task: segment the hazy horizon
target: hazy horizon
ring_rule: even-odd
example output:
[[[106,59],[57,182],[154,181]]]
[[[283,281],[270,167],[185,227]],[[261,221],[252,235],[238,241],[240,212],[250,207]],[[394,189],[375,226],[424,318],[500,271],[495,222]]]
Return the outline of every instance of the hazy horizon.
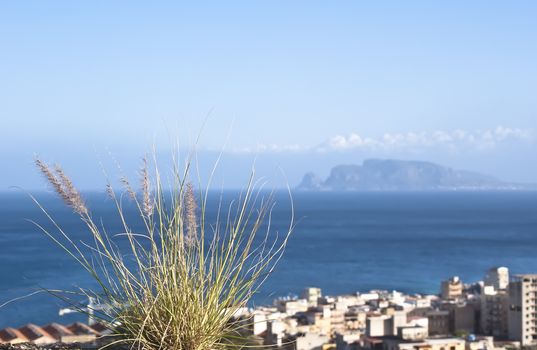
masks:
[[[361,165],[364,160],[373,158],[415,161],[426,161],[458,170],[464,170],[495,177],[502,181],[520,183],[534,183],[529,176],[528,181],[506,178],[493,173],[473,168],[471,164],[458,166],[442,163],[436,160],[404,157],[367,157],[345,152],[336,154],[317,153],[269,154],[254,154],[221,153],[214,151],[199,151],[192,161],[196,170],[192,171],[191,176],[197,184],[198,174],[204,187],[207,183],[208,179],[216,163],[216,170],[212,179],[211,189],[239,189],[245,187],[253,170],[257,179],[266,184],[267,188],[283,189],[288,187],[293,188],[298,185],[306,173],[312,172],[323,179],[328,177],[332,168],[339,165]],[[60,164],[72,178],[76,186],[85,191],[104,191],[106,180],[103,170],[107,173],[112,182],[118,184],[121,177],[126,176],[134,185],[138,185],[143,153],[139,155],[123,154],[85,154],[83,167],[81,167],[78,159],[62,157],[39,156],[51,164]],[[33,164],[33,157],[29,157],[25,165],[27,171],[22,175],[9,177],[4,175],[7,179],[11,178],[13,183],[0,190],[7,190],[11,187],[19,187],[30,191],[50,190],[48,184]],[[161,151],[155,156],[161,170],[171,169],[172,161],[171,152]],[[181,167],[189,151],[184,151],[182,157],[178,162]]]

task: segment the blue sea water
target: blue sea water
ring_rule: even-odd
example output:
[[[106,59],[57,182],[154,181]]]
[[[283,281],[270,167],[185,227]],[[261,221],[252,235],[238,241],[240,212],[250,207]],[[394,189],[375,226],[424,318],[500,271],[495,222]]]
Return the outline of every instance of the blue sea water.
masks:
[[[488,268],[499,265],[509,266],[512,273],[537,272],[537,192],[459,192],[430,193],[294,193],[293,197],[297,224],[286,251],[277,268],[254,298],[254,304],[268,304],[277,296],[299,293],[305,286],[320,286],[326,294],[348,293],[376,288],[400,290],[406,292],[437,293],[441,279],[457,275],[467,282],[480,280]],[[26,295],[42,288],[69,290],[92,285],[91,278],[29,220],[53,227],[25,193],[0,193],[0,304],[7,300]],[[40,293],[0,307],[0,327],[21,325],[30,322],[41,324],[53,321],[66,323],[81,318],[75,315],[59,316],[58,311],[64,304],[55,297],[45,293]],[[67,232],[78,240],[87,240],[88,235],[79,219],[50,194],[39,194],[38,198]],[[85,194],[96,218],[100,218],[110,232],[121,232],[119,224],[115,219],[112,203],[102,194],[90,194]],[[290,220],[290,203],[287,193],[275,193],[276,205],[272,217],[272,231],[285,232]],[[213,220],[216,214],[220,193],[210,193],[208,210],[209,220]],[[223,202],[227,203],[239,194],[231,191],[223,193]]]

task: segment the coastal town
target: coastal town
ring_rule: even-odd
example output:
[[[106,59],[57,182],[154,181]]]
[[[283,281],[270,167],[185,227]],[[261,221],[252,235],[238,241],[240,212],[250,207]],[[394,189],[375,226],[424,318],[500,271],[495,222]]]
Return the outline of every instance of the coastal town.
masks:
[[[537,346],[537,274],[509,276],[509,270],[505,267],[494,267],[487,272],[482,281],[466,284],[456,276],[440,283],[440,293],[436,295],[406,294],[396,291],[373,290],[368,292],[348,295],[325,296],[320,288],[306,288],[299,297],[277,298],[272,305],[241,309],[236,315],[236,321],[244,323],[244,332],[254,345],[290,350],[493,350]],[[102,325],[89,319],[89,324],[77,323],[65,326],[54,323],[41,327],[31,324],[18,329],[10,328],[0,330],[0,343],[24,343],[47,344],[57,342],[75,342],[93,344],[109,333]]]
[[[373,290],[366,293],[357,293],[352,295],[324,296],[319,288],[306,288],[299,298],[283,298],[276,300],[272,307],[260,307],[245,313],[244,319],[253,319],[250,333],[258,338],[261,344],[299,350],[465,350],[521,348],[537,345],[537,274],[509,276],[509,270],[505,267],[496,267],[489,270],[482,281],[466,285],[459,277],[453,277],[440,283],[440,295],[409,295],[394,291]]]

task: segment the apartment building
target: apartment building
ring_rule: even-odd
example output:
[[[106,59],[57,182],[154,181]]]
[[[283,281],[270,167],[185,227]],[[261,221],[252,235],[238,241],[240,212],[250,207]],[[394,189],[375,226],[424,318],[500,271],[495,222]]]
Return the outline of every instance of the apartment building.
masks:
[[[527,274],[523,275],[516,275],[509,284],[509,312],[508,333],[510,339],[520,341],[523,346],[537,345],[537,274]]]

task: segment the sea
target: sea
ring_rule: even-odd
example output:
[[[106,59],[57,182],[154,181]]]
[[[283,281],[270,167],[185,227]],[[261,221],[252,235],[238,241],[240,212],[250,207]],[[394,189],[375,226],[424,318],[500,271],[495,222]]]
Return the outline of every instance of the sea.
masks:
[[[252,306],[271,304],[275,297],[297,295],[307,286],[321,287],[323,294],[332,295],[377,289],[427,294],[438,294],[441,281],[455,275],[467,283],[480,281],[490,267],[507,266],[511,273],[537,273],[537,192],[358,192],[346,193],[324,192],[320,193],[275,191],[273,195],[275,205],[271,215],[270,238],[281,239],[293,222],[294,228],[284,254],[275,269],[251,301]],[[44,290],[76,290],[80,287],[96,287],[85,271],[70,257],[39,229],[38,224],[54,233],[54,226],[26,192],[13,191],[0,194],[0,306],[0,328],[9,326],[18,327],[26,323],[45,324],[51,322],[69,323],[86,317],[73,313],[60,316],[59,310],[68,306],[62,300]],[[51,193],[35,193],[36,198],[63,230],[76,242],[91,242],[89,234],[76,215]],[[83,193],[94,218],[112,233],[122,232],[113,203],[102,193]],[[219,209],[225,219],[228,205],[242,194],[237,191],[209,192],[205,222],[215,223]],[[135,207],[125,204],[127,221],[135,216]],[[270,193],[259,193],[260,197],[266,197]]]

